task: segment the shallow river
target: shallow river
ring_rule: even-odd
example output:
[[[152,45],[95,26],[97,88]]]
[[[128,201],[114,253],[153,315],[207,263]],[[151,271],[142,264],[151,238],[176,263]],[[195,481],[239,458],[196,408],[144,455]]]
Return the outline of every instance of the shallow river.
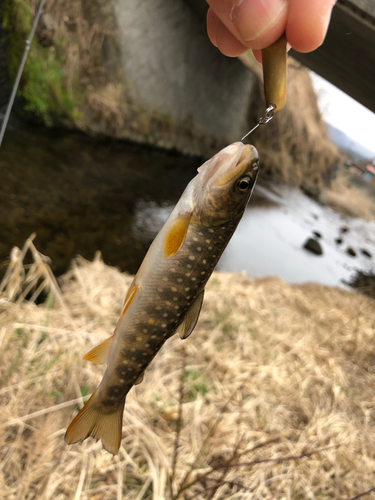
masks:
[[[27,130],[7,131],[0,154],[1,195],[0,200],[0,262],[7,258],[13,245],[20,246],[34,230],[38,235],[35,241],[37,248],[52,259],[52,268],[58,274],[64,272],[72,258],[78,253],[91,260],[96,250],[101,250],[105,262],[132,273],[136,272],[149,245],[200,163],[198,159],[185,157],[123,142],[101,141],[79,134],[33,128]],[[290,282],[318,281],[325,284],[342,285],[357,269],[375,271],[375,223],[343,217],[326,207],[319,205],[293,188],[263,180],[260,173],[260,181],[242,221],[219,264],[218,270],[245,271],[251,276],[277,275]],[[319,232],[323,255],[318,257],[303,248],[306,239],[313,236],[313,231]],[[351,256],[346,252],[350,246],[357,256]]]

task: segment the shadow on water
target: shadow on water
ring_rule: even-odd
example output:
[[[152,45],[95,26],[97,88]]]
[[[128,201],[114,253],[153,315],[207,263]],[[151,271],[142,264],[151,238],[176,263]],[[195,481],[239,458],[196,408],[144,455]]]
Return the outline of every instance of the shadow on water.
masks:
[[[0,201],[0,261],[5,261],[14,245],[22,246],[26,238],[33,232],[37,233],[36,246],[42,253],[51,257],[53,271],[59,275],[66,270],[72,258],[78,254],[92,260],[96,250],[100,250],[106,263],[116,266],[131,273],[135,273],[156,233],[160,228],[172,205],[176,203],[189,180],[194,176],[200,160],[167,153],[145,147],[115,141],[97,140],[79,133],[34,128],[26,130],[8,131],[1,148],[0,161],[1,194]]]
[[[201,162],[198,158],[189,158],[138,145],[115,141],[94,139],[79,133],[34,128],[7,132],[0,154],[1,195],[0,200],[0,261],[7,259],[13,245],[21,246],[31,233],[37,232],[36,247],[52,259],[52,270],[58,275],[66,271],[72,258],[78,254],[91,260],[97,250],[101,251],[105,262],[130,273],[136,272],[149,246]],[[375,222],[344,218],[329,208],[318,204],[293,188],[260,179],[242,222],[219,263],[218,269],[226,271],[245,271],[251,276],[277,275],[289,282],[317,281],[322,283],[342,286],[356,271],[373,272],[375,255]],[[302,247],[311,236],[319,241],[323,251],[321,256],[311,254]]]

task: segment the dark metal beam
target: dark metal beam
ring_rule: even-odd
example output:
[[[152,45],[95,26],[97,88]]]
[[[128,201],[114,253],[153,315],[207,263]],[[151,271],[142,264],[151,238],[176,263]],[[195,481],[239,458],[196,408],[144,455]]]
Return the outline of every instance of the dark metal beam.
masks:
[[[359,0],[353,1],[339,0],[333,10],[330,26],[324,44],[314,52],[303,54],[291,50],[290,55],[371,110],[375,113],[375,2],[371,0]],[[374,132],[374,144],[375,142],[375,130]]]
[[[330,26],[325,40],[322,46],[313,52],[304,54],[291,50],[290,55],[342,90],[375,113],[375,0],[338,0],[333,10]],[[185,0],[193,8],[199,18],[203,20],[207,11],[207,3],[203,0]],[[375,142],[375,130],[374,132],[374,144]]]

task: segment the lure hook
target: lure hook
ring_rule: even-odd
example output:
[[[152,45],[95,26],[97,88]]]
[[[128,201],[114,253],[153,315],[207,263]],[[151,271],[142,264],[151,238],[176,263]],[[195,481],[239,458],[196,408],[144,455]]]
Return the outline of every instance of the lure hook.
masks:
[[[273,117],[275,112],[276,106],[275,104],[270,104],[266,109],[263,115],[258,121],[258,122],[246,135],[242,137],[241,142],[247,137],[256,129],[261,125],[267,124]]]

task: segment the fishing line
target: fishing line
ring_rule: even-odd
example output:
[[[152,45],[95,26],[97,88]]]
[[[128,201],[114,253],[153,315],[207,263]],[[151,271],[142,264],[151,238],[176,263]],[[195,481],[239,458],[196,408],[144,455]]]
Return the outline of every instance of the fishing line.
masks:
[[[276,107],[276,105],[275,104],[271,104],[271,105],[267,107],[263,115],[258,121],[258,122],[246,135],[242,137],[241,142],[247,137],[256,129],[261,125],[267,124],[273,118]]]
[[[1,148],[2,141],[7,125],[10,115],[13,104],[18,88],[19,84],[32,42],[39,19],[41,15],[45,0],[41,0],[32,28],[29,38],[25,41],[26,45],[22,59],[10,98],[8,104],[4,117],[0,133],[0,146]]]

